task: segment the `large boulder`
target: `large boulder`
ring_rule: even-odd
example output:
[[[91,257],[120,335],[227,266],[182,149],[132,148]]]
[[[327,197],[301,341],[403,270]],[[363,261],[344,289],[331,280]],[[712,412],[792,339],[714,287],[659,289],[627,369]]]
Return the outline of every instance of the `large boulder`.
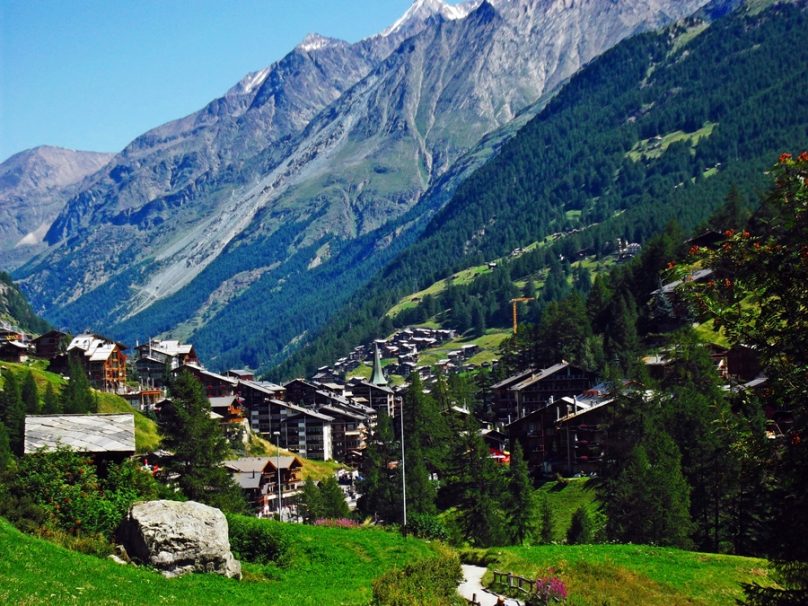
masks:
[[[196,502],[180,502],[159,500],[133,504],[118,531],[118,537],[124,546],[130,558],[156,568],[166,577],[173,577],[192,572],[212,572],[232,578],[241,578],[241,564],[233,556],[230,550],[227,521],[221,510]]]

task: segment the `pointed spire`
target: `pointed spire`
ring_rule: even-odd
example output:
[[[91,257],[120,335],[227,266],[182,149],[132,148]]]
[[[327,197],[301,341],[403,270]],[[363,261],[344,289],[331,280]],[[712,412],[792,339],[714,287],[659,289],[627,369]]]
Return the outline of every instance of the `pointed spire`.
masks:
[[[374,358],[373,371],[371,381],[372,384],[377,385],[387,385],[387,381],[382,371],[381,359],[377,342],[374,342]]]

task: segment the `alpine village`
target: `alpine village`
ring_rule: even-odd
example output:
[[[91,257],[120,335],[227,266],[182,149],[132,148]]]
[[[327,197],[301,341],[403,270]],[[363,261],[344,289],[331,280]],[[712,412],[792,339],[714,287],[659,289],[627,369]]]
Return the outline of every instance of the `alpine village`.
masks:
[[[225,604],[399,606],[476,605],[808,605],[808,46],[808,2],[802,0],[417,0],[394,25],[357,43],[311,34],[283,58],[243,79],[199,112],[145,132],[117,154],[81,152],[46,146],[19,152],[0,167],[0,604]]]

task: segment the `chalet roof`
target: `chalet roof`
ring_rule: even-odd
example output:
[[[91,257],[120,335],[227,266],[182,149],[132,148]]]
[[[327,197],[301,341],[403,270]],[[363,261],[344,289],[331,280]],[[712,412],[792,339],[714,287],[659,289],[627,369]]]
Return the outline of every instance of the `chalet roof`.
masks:
[[[386,386],[382,385],[375,385],[364,380],[360,380],[353,383],[356,385],[362,386],[373,390],[377,390],[385,392],[390,394],[394,393],[393,390]]]
[[[664,285],[659,289],[653,291],[652,294],[657,294],[661,293],[668,294],[672,292],[682,284],[686,282],[697,282],[705,279],[713,274],[713,270],[708,268],[704,269],[699,269],[692,272],[682,279],[671,282]]]
[[[274,396],[278,391],[285,391],[285,387],[269,382],[262,381],[246,380],[239,379],[239,385],[243,385],[247,387],[268,395]]]
[[[241,473],[259,474],[265,470],[270,471],[275,470],[278,466],[281,469],[289,469],[293,467],[302,467],[302,463],[298,457],[291,455],[280,455],[282,456],[246,457],[224,461],[224,466],[233,471]]]
[[[102,452],[135,453],[134,414],[98,414],[96,415],[28,415],[25,420],[25,444],[24,451],[27,455],[40,449],[52,450],[61,445],[80,452]]]
[[[356,411],[348,410],[344,408],[340,407],[326,405],[319,408],[319,412],[324,412],[331,416],[337,416],[350,418],[359,421],[363,421],[366,416]]]
[[[304,408],[297,406],[291,406],[288,408],[295,410],[297,414],[287,418],[291,418],[301,416],[307,416],[319,420],[323,421],[330,422],[334,421],[334,418],[325,414],[320,413],[313,410]]]
[[[100,336],[88,333],[75,336],[68,346],[67,351],[79,350],[83,352],[85,357],[89,359],[90,362],[94,362],[107,360],[116,348],[123,350],[125,346]]]
[[[196,364],[190,363],[186,363],[177,370],[188,369],[197,372],[202,375],[216,379],[222,382],[228,383],[234,386],[238,385],[238,380],[234,378],[225,376],[220,374],[209,371]]]
[[[534,369],[529,369],[511,376],[491,386],[491,389],[498,389],[509,385],[515,382],[522,380],[527,377],[531,375],[534,371]]]
[[[31,340],[35,343],[47,337],[66,336],[66,333],[58,330],[51,330]]]
[[[238,484],[241,489],[251,490],[260,488],[262,477],[262,473],[246,472],[233,472],[232,475],[234,481]]]
[[[23,352],[27,352],[28,348],[25,344],[18,341],[3,341],[0,347],[6,347],[18,350],[22,353]]]
[[[228,370],[228,374],[232,375],[240,379],[247,377],[251,377],[254,376],[254,372],[247,369],[232,369]]]
[[[193,345],[189,344],[183,344],[176,340],[164,340],[160,341],[153,341],[142,345],[138,348],[143,351],[150,350],[156,351],[173,357],[190,354],[193,350]]]
[[[536,373],[531,374],[530,376],[509,388],[513,391],[520,391],[557,373],[571,366],[568,362],[562,362],[553,365]]]
[[[231,406],[237,401],[237,396],[233,395],[223,396],[208,397],[209,402],[212,408],[222,408]]]

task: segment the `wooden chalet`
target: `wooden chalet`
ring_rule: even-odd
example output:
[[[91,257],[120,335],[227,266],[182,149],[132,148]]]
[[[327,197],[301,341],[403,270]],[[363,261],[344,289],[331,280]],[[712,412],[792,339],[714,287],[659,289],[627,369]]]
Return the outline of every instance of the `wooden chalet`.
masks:
[[[57,330],[51,330],[32,340],[35,356],[39,358],[50,360],[65,352],[67,347],[72,339],[69,339],[67,333]]]
[[[293,507],[297,496],[302,489],[302,462],[295,456],[282,455],[278,457],[247,457],[225,461],[224,465],[242,490],[257,514],[265,516],[278,512],[280,503],[280,509]],[[280,493],[278,484],[280,474]]]
[[[183,372],[187,372],[193,375],[203,386],[205,394],[208,398],[226,396],[235,396],[238,392],[238,380],[232,377],[227,377],[223,375],[209,371],[196,364],[187,363],[172,371],[175,375]]]
[[[183,344],[175,340],[152,340],[145,344],[136,347],[137,357],[135,365],[141,383],[154,387],[165,387],[169,373],[187,364],[199,366],[199,361],[193,346],[189,344]]]
[[[0,341],[0,361],[4,361],[18,363],[23,363],[29,359],[29,350],[28,346],[18,341]]]
[[[105,391],[115,391],[124,388],[127,380],[126,361],[127,357],[123,352],[127,347],[102,336],[87,333],[76,336],[72,339],[66,350],[68,358],[79,362],[86,371],[91,384],[98,389]]]

